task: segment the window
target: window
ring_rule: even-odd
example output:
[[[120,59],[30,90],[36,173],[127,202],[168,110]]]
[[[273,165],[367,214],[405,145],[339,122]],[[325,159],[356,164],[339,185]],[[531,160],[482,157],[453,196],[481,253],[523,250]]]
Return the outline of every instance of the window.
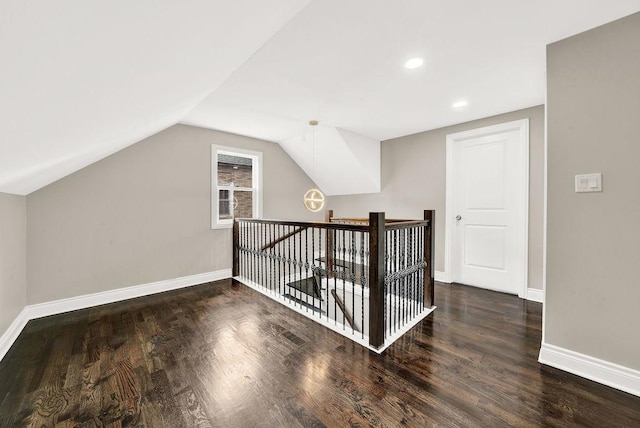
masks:
[[[212,145],[212,228],[227,228],[232,227],[234,218],[260,218],[262,214],[261,180],[262,160],[262,153],[228,147]]]

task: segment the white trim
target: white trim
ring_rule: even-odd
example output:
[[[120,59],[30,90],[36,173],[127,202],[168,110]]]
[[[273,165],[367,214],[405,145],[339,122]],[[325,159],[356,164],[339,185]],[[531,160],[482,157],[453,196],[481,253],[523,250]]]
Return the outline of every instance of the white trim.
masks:
[[[449,275],[445,272],[439,271],[435,271],[434,274],[434,280],[440,282],[446,283],[450,283],[452,282]]]
[[[380,354],[405,333],[411,329],[435,310],[436,306],[424,309],[423,313],[418,316],[408,323],[395,333],[387,337],[386,342],[382,348],[378,349],[374,347],[370,346],[368,336],[358,332],[354,334],[350,333],[349,328],[345,329],[339,325],[335,325],[315,315],[313,311],[309,311],[289,304],[288,300],[281,295],[268,292],[264,287],[259,284],[237,275],[234,279],[261,294],[314,321],[324,327],[352,340],[360,345]]]
[[[95,293],[26,306],[3,335],[0,339],[0,361],[9,349],[29,320],[110,303],[116,302],[206,283],[232,277],[230,268],[221,270],[154,282],[146,284],[116,289],[103,292]]]
[[[522,157],[521,162],[524,169],[524,181],[522,190],[524,195],[521,208],[523,211],[523,216],[521,226],[521,230],[523,233],[523,251],[521,263],[523,264],[522,275],[522,295],[519,291],[519,297],[526,298],[529,284],[528,280],[529,254],[529,204],[530,194],[529,190],[530,182],[530,168],[529,164],[530,150],[530,143],[529,138],[530,134],[529,127],[529,118],[521,120],[520,130],[521,138],[524,143],[524,149],[522,152]]]
[[[187,287],[214,281],[231,277],[231,268],[217,271],[164,280],[146,284],[122,288],[63,299],[37,304],[27,306],[29,319],[33,319],[62,313],[120,301]]]
[[[548,176],[548,142],[547,91],[545,91],[544,120],[544,168],[543,199],[543,247],[542,284],[543,294],[546,295],[547,287],[547,216],[548,204],[547,200],[548,196]],[[542,312],[542,334],[541,343],[545,343],[546,315],[546,305],[543,305]]]
[[[233,155],[238,155],[251,158],[255,161],[252,167],[253,180],[254,201],[255,205],[253,208],[253,218],[262,218],[263,214],[263,156],[262,152],[216,144],[212,144],[211,157],[211,229],[227,229],[233,227],[233,219],[218,221],[218,195],[217,174],[217,159],[218,153]],[[236,188],[236,190],[242,190],[246,188]]]
[[[553,345],[545,343],[542,343],[538,361],[542,363],[579,376],[640,397],[640,371],[603,360]]]
[[[310,319],[325,327],[326,327],[358,343],[359,344],[377,352],[375,348],[370,348],[368,342],[368,336],[365,334],[363,338],[361,333],[351,334],[347,329],[343,330],[341,326],[334,325],[330,323],[325,322],[318,317],[315,312],[306,310],[295,306],[290,305],[288,301],[281,295],[267,292],[263,286],[240,276],[232,278],[261,294]]]
[[[528,288],[527,291],[526,299],[532,301],[542,303],[544,303],[544,294],[543,290],[539,289],[532,288]]]
[[[522,202],[522,221],[519,227],[522,238],[521,283],[518,292],[518,297],[525,298],[528,285],[528,235],[529,213],[529,118],[517,120],[447,135],[446,140],[446,185],[445,218],[445,276],[448,282],[453,282],[457,280],[452,273],[452,254],[453,232],[452,224],[453,208],[453,150],[455,141],[516,130],[520,132],[520,136],[524,146],[522,152],[521,169],[525,174],[522,191],[524,195]]]
[[[531,288],[527,288],[526,299],[535,302],[544,303],[544,291],[540,289]],[[435,271],[434,277],[435,281],[446,283],[452,283],[449,275],[445,272],[439,271]]]
[[[437,306],[432,306],[432,307],[424,309],[423,313],[416,317],[410,322],[406,324],[399,330],[392,335],[388,336],[383,347],[379,349],[374,348],[368,345],[367,347],[377,353],[380,354],[395,342],[399,338],[406,333],[433,312],[434,312]]]
[[[27,313],[27,309],[23,307],[23,309],[14,320],[8,328],[3,334],[0,338],[0,361],[2,360],[26,325],[29,320]]]
[[[452,283],[453,279],[451,274],[452,266],[451,258],[453,237],[452,222],[449,218],[453,218],[453,170],[453,141],[448,135],[446,138],[446,155],[445,200],[445,238],[444,271],[446,283]]]

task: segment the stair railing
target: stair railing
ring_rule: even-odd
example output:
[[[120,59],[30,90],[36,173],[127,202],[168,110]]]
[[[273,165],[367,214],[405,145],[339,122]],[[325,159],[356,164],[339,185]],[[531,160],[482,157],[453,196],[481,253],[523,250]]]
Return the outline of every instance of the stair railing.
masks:
[[[233,231],[233,274],[234,278],[364,345],[376,350],[382,349],[406,330],[433,310],[433,211],[424,211],[424,220],[386,220],[384,213],[370,213],[369,219],[335,219],[329,211],[324,222],[298,222],[250,219],[235,219]]]

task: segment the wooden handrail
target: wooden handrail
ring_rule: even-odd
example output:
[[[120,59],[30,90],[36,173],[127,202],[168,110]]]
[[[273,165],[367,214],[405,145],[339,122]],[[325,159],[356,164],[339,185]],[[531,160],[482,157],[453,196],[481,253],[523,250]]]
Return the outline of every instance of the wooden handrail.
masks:
[[[342,224],[338,223],[320,222],[316,221],[312,222],[287,221],[279,220],[248,219],[237,219],[235,220],[241,223],[260,224],[275,224],[279,225],[303,227],[318,228],[341,230],[368,231],[368,226],[366,225]]]
[[[316,221],[312,222],[285,221],[281,220],[246,219],[235,219],[239,222],[258,224],[273,224],[311,228],[320,228],[340,230],[369,231],[369,224],[350,224],[340,223],[320,222]],[[385,222],[385,228],[388,230],[427,225],[429,224],[430,220],[393,220],[390,222]]]
[[[329,222],[352,222],[363,223],[368,224],[369,220],[368,218],[335,218],[331,217]],[[395,223],[414,222],[420,220],[410,219],[385,219],[385,224]]]
[[[399,221],[391,223],[392,224],[386,223],[384,227],[386,231],[387,230],[392,230],[405,228],[414,227],[426,226],[430,224],[430,220],[409,220],[405,221]]]
[[[279,243],[305,230],[309,227],[307,226],[302,226],[297,229],[286,234],[261,247],[261,250],[265,250],[273,247]]]
[[[331,289],[331,293],[341,311],[343,312],[345,319],[349,325],[352,329],[358,332],[360,332],[360,331],[353,321],[353,320],[348,310],[341,299],[337,294],[335,290],[336,289]]]

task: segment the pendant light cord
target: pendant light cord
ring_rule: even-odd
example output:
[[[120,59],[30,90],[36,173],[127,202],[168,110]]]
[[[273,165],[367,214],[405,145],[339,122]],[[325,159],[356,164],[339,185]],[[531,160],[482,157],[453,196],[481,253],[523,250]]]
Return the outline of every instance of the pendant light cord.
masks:
[[[308,122],[311,127],[312,125],[312,174],[315,178],[315,129],[318,124],[318,120],[312,120]],[[314,183],[315,185],[315,181],[314,179]]]
[[[312,163],[313,161],[312,168],[312,172],[314,177],[313,179],[315,184],[315,124],[312,128]]]

